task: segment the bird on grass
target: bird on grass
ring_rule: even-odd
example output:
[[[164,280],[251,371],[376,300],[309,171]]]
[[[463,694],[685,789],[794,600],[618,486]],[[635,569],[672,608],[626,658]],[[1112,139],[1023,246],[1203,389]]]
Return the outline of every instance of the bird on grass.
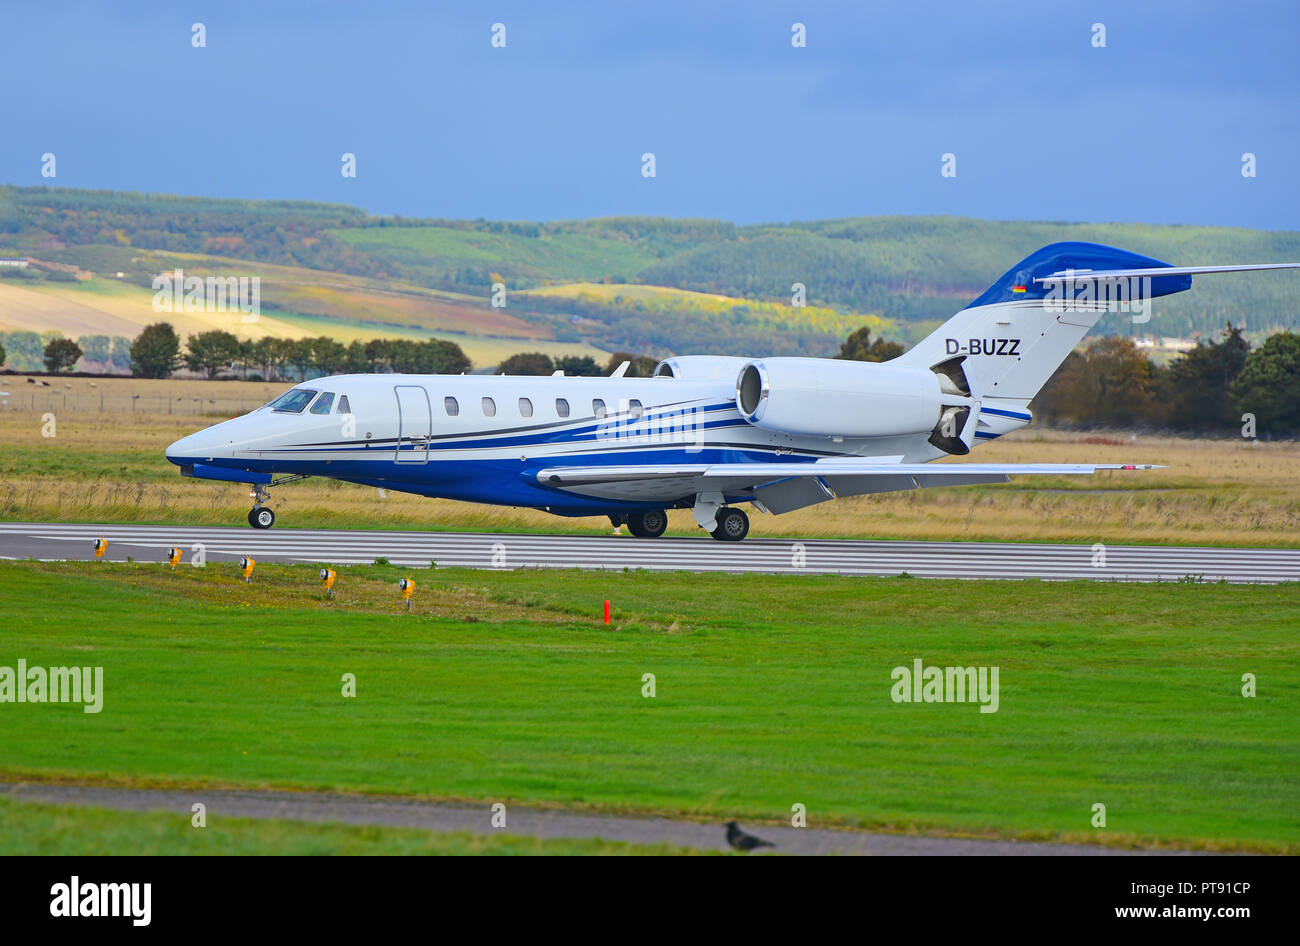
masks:
[[[772,843],[760,839],[743,831],[735,821],[726,822],[726,840],[731,847],[737,850],[747,852],[760,847],[775,847]]]

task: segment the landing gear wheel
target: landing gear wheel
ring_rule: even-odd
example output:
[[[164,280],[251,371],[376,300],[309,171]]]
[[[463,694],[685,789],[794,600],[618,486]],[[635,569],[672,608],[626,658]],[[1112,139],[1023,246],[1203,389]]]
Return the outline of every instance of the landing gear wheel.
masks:
[[[662,510],[652,510],[652,511],[630,514],[627,519],[628,530],[632,535],[638,537],[657,538],[665,532],[667,525],[666,513]]]
[[[255,507],[249,512],[248,519],[251,526],[260,529],[268,529],[272,527],[275,521],[275,513],[269,507]]]
[[[710,533],[714,538],[721,541],[739,541],[745,538],[749,530],[749,518],[741,509],[727,507],[718,511],[716,515],[716,528]]]

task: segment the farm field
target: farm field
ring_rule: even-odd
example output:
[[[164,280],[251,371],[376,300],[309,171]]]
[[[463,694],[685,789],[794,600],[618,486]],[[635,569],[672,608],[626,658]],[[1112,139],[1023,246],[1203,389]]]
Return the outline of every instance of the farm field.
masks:
[[[489,368],[518,351],[543,351],[551,355],[584,354],[603,360],[607,352],[585,341],[557,341],[548,323],[487,305],[487,300],[398,283],[301,268],[204,255],[146,252],[140,255],[153,271],[170,272],[180,267],[187,275],[243,275],[260,277],[261,316],[254,322],[244,322],[240,312],[155,312],[152,289],[100,275],[76,282],[34,283],[0,280],[0,331],[58,331],[73,339],[87,335],[136,337],[145,325],[165,319],[183,336],[211,330],[229,331],[241,338],[297,338],[326,335],[342,342],[379,337],[421,340],[437,336],[457,342],[478,368]]]
[[[102,712],[85,714],[80,705],[29,703],[5,708],[22,723],[0,728],[0,776],[156,787],[243,787],[392,793],[432,799],[492,801],[786,824],[793,804],[806,805],[810,826],[1215,850],[1300,853],[1299,643],[1294,633],[1300,586],[957,581],[819,576],[432,570],[372,566],[340,567],[333,600],[323,598],[312,566],[262,566],[247,585],[232,564],[170,570],[158,565],[0,562],[0,653],[35,666],[102,666]],[[998,666],[998,710],[982,714],[974,703],[900,703],[892,700],[893,670],[916,659],[930,666]],[[413,613],[403,612],[395,582],[408,573],[419,583]],[[1245,671],[1258,677],[1257,697],[1240,693]],[[1095,803],[1107,806],[1106,828],[1090,825]],[[612,601],[613,625],[600,624],[601,601]],[[343,696],[343,674],[355,675],[355,697]],[[655,696],[642,696],[646,673],[654,674]]]
[[[775,517],[753,515],[753,535],[814,538],[839,537],[1296,547],[1300,540],[1300,442],[1219,441],[1110,433],[1076,433],[1030,428],[979,448],[974,457],[986,462],[1151,462],[1169,466],[1157,471],[1102,473],[1090,478],[1022,478],[1007,485],[923,490],[846,499]],[[162,455],[166,446],[181,436],[266,403],[289,385],[234,382],[59,379],[50,388],[27,384],[22,376],[0,376],[0,449],[0,519],[240,525],[248,510],[246,487],[182,479]],[[601,532],[610,528],[605,519],[566,520],[535,511],[427,499],[351,485],[311,480],[273,491],[272,504],[281,518],[278,526],[500,531]],[[671,512],[670,534],[699,534],[688,512]],[[56,415],[56,437],[42,437],[45,413]]]

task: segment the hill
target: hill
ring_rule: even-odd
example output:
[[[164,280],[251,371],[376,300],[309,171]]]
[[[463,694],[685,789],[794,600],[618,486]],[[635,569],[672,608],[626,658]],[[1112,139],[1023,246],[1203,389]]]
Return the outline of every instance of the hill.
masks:
[[[361,334],[450,333],[481,367],[512,351],[585,352],[634,349],[652,354],[729,353],[832,354],[848,329],[869,323],[904,343],[915,339],[973,299],[1010,266],[1041,245],[1062,239],[1107,242],[1176,263],[1300,260],[1300,233],[1130,224],[988,221],[951,217],[876,217],[744,226],[713,220],[628,217],[555,222],[463,221],[372,216],[355,207],[314,202],[234,200],[120,192],[0,186],[0,255],[27,255],[48,263],[45,273],[0,273],[0,320],[15,326],[17,311],[60,331],[57,306],[104,296],[91,307],[119,312],[122,294],[96,277],[74,292],[67,273],[50,285],[60,266],[146,289],[154,273],[179,265],[193,271],[262,275],[266,332]],[[1300,273],[1200,278],[1196,292],[1157,301],[1151,322],[1137,327],[1144,334],[1180,336],[1216,333],[1226,321],[1243,324],[1254,341],[1273,331],[1300,329]],[[1102,320],[1102,333],[1132,334],[1135,327],[1118,313]],[[793,284],[805,285],[808,308],[790,306]],[[11,285],[46,293],[41,305],[8,290]],[[489,305],[496,283],[508,288],[505,309]],[[82,319],[69,308],[65,321],[71,330]]]

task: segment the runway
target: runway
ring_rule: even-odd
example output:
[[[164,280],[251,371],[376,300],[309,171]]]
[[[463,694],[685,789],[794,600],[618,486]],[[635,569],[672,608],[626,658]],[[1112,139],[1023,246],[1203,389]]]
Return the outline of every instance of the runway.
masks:
[[[0,523],[0,559],[79,560],[93,559],[92,541],[99,536],[108,541],[106,560],[164,561],[167,548],[179,546],[188,562],[198,544],[211,562],[232,561],[246,555],[262,562],[304,562],[336,565],[369,564],[379,557],[404,567],[453,566],[487,569],[534,567],[747,573],[817,573],[888,576],[902,573],[927,578],[1170,581],[1186,579],[1240,583],[1271,583],[1300,580],[1300,549],[1279,550],[1158,546],[1107,546],[966,542],[752,539],[726,544],[704,536],[638,539],[623,535],[475,534],[392,531],[277,529],[262,531],[246,527],[211,527],[17,523]]]
[[[596,838],[642,844],[665,843],[703,850],[727,850],[722,824],[650,817],[608,815],[510,805],[503,828],[493,828],[491,805],[446,804],[405,798],[282,791],[253,791],[222,789],[128,789],[64,784],[0,783],[0,797],[18,801],[98,807],[120,810],[169,812],[188,825],[195,802],[204,804],[209,827],[228,817],[412,828],[431,831],[530,836],[545,839]],[[743,827],[775,845],[773,852],[802,855],[1096,855],[1175,854],[1192,852],[1131,850],[1103,846],[886,834],[863,831],[750,825]]]

